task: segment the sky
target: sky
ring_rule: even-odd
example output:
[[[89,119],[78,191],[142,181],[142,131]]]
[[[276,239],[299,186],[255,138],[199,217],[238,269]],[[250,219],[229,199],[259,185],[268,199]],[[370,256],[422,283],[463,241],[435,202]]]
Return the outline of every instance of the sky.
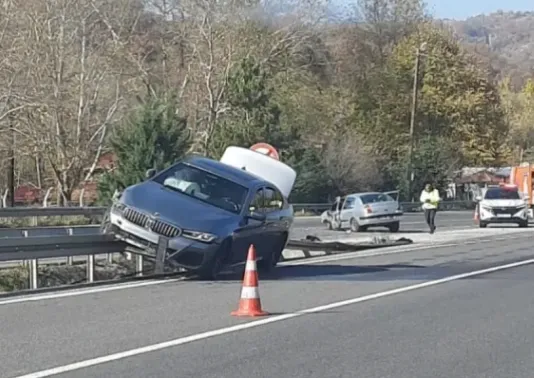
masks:
[[[495,12],[499,10],[508,11],[534,11],[534,0],[426,0],[429,10],[435,18],[448,18],[460,20],[480,14],[484,13],[485,14]]]

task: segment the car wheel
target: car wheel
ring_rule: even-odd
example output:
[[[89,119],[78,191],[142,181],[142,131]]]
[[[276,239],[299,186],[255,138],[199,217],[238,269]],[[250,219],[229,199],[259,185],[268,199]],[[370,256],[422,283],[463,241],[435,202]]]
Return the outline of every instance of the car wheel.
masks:
[[[350,223],[350,228],[352,232],[359,232],[361,230],[360,226],[355,218],[351,218]]]
[[[270,271],[276,266],[280,259],[282,255],[288,236],[289,235],[285,234],[279,239],[279,241],[273,248],[270,254],[261,260],[257,262],[257,266],[258,270],[265,273]]]
[[[519,227],[524,228],[528,227],[528,221],[524,221],[519,223]]]
[[[325,221],[324,223],[326,226],[328,230],[333,230],[333,227],[331,222],[329,221]]]
[[[479,222],[479,228],[485,228],[487,227],[487,223],[483,222]]]
[[[388,224],[388,228],[390,232],[398,232],[400,228],[400,222],[395,222],[389,225]]]
[[[231,241],[226,241],[221,244],[221,246],[212,259],[209,264],[197,272],[198,277],[203,280],[216,280],[223,267],[225,262],[229,256],[231,249]]]

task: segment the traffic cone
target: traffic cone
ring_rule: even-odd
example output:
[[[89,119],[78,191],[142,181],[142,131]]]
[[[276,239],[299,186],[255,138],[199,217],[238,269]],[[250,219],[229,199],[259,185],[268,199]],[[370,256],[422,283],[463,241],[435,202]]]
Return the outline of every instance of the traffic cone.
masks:
[[[475,223],[478,223],[479,221],[479,217],[478,204],[475,209],[474,216],[474,218],[473,219]]]
[[[252,317],[269,315],[268,313],[262,310],[258,284],[258,278],[256,262],[256,251],[253,244],[249,248],[245,271],[238,310],[231,312],[231,316],[248,316]]]

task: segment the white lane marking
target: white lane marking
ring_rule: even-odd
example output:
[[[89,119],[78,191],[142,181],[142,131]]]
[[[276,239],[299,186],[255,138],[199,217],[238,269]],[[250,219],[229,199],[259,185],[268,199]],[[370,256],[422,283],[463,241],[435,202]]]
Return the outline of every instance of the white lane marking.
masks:
[[[259,320],[224,328],[214,330],[155,344],[77,362],[20,376],[13,378],[43,378],[65,373],[111,362],[143,354],[151,353],[160,350],[178,346],[197,341],[227,334],[241,331],[291,319],[308,314],[321,312],[386,297],[417,290],[467,278],[514,268],[527,265],[534,263],[534,258],[513,263],[451,276],[435,280],[428,281],[421,283],[350,299],[282,315],[274,316]]]
[[[326,262],[347,260],[355,258],[361,258],[378,256],[436,248],[443,248],[464,245],[469,243],[450,243],[437,241],[435,244],[415,245],[417,246],[410,245],[395,247],[379,248],[361,252],[352,252],[327,256],[321,256],[282,262],[277,265],[281,266],[290,266],[318,264]],[[121,283],[108,286],[83,289],[75,289],[63,292],[52,292],[48,294],[29,294],[25,296],[2,300],[0,300],[0,306],[5,305],[69,297],[106,292],[138,288],[148,286],[172,283],[185,280],[185,278],[181,277],[175,279],[146,281],[135,283]],[[499,238],[498,240],[504,240],[531,237],[529,236],[521,236],[513,234],[508,237]],[[487,242],[491,242],[496,239],[487,239]]]
[[[14,304],[16,303],[37,301],[42,300],[62,298],[97,293],[119,290],[129,289],[154,285],[165,283],[169,283],[181,281],[185,279],[185,277],[181,277],[175,279],[147,281],[136,283],[128,283],[118,284],[111,286],[90,288],[86,289],[75,289],[71,291],[61,292],[54,292],[47,294],[27,294],[29,295],[0,301],[0,305]]]

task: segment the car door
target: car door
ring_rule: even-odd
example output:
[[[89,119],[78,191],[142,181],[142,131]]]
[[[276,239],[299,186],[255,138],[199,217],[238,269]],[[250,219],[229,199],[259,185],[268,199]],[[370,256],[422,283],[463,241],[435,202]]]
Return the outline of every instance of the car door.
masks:
[[[276,248],[279,245],[282,234],[289,229],[289,219],[282,214],[281,210],[284,204],[283,196],[279,191],[272,187],[265,187],[265,193],[264,200],[265,198],[266,218],[267,216],[265,227],[266,247],[268,244],[268,249],[264,252],[270,255],[272,251],[272,248]]]
[[[398,212],[399,208],[400,210],[400,205],[398,201],[399,196],[400,192],[398,190],[396,191],[382,192],[385,201],[386,202],[386,206],[387,212],[392,214]]]
[[[352,196],[346,197],[340,212],[341,227],[349,223],[353,215],[353,211],[355,207],[356,201],[355,197]]]
[[[243,226],[234,235],[232,251],[232,260],[233,264],[237,264],[246,262],[249,246],[254,245],[257,255],[260,253],[263,244],[262,235],[264,235],[265,223],[260,221],[248,218],[245,218]],[[249,204],[248,212],[253,212],[264,213],[264,188],[258,188],[252,198]]]

